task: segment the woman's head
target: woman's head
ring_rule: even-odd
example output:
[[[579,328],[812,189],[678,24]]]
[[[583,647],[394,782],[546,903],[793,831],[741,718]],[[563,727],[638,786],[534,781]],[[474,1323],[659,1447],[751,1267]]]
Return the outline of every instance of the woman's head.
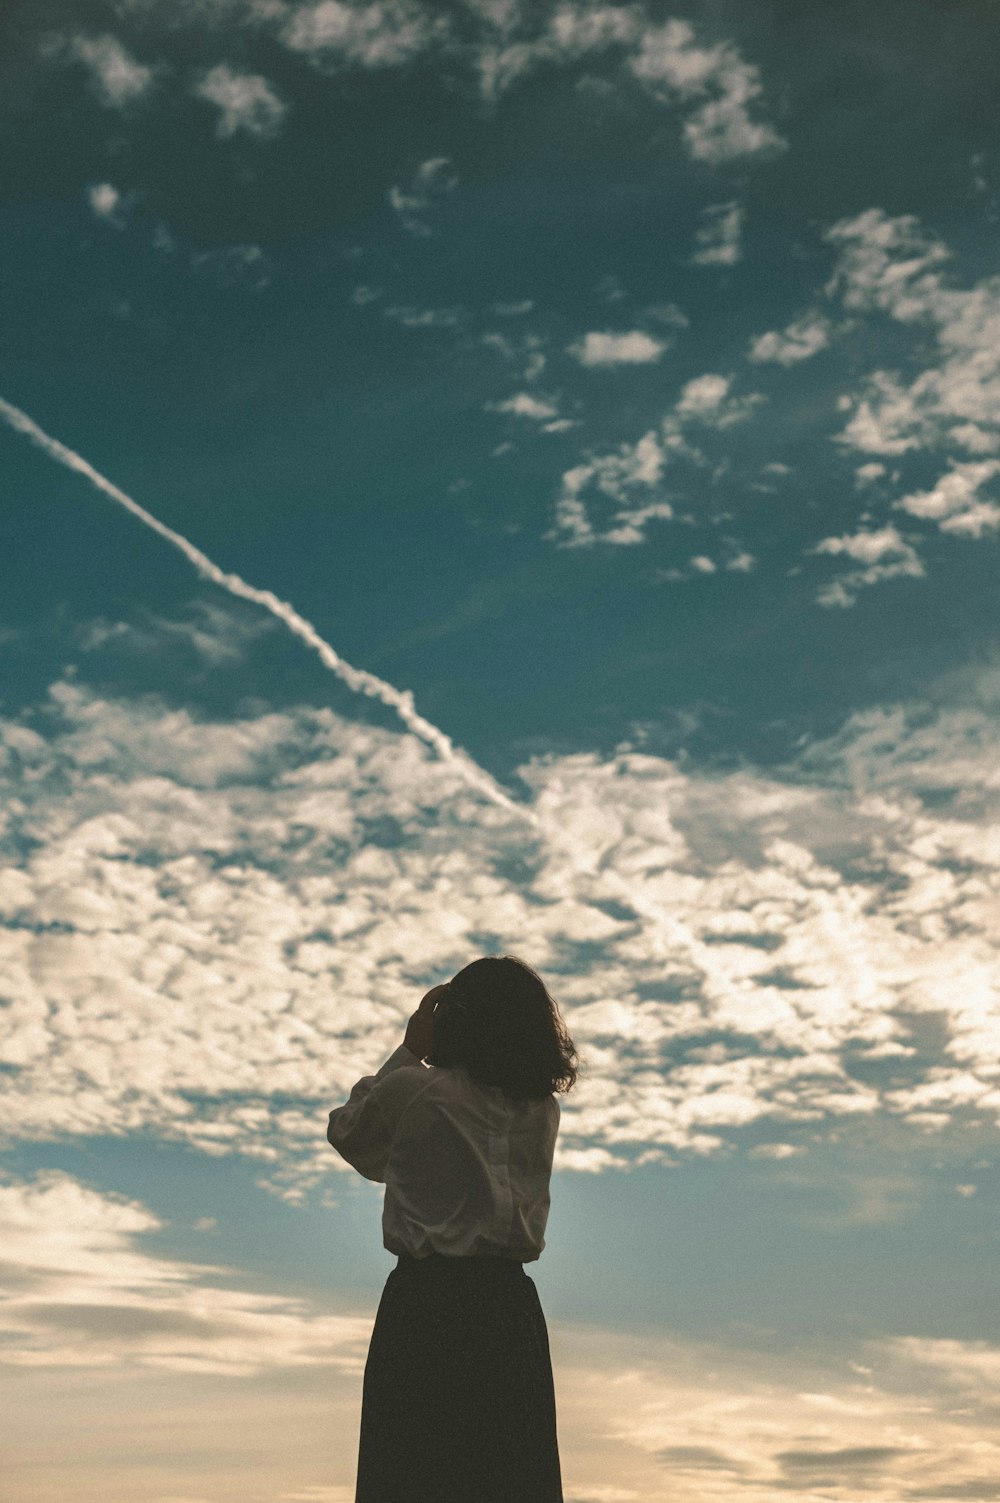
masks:
[[[479,958],[456,973],[435,1010],[432,1048],[426,1063],[442,1067],[463,1067],[479,1084],[499,1086],[508,1097],[541,1099],[554,1092],[569,1092],[577,1079],[577,1051],[542,980],[531,967],[511,955]]]

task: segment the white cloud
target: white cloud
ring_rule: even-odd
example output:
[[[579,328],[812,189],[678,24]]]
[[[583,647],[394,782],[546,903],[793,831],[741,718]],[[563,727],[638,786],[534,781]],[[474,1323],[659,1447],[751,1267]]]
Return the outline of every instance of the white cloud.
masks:
[[[217,107],[220,112],[216,133],[222,139],[232,138],[239,130],[266,139],[277,135],[288,108],[278,96],[267,79],[260,75],[239,72],[226,63],[221,63],[207,72],[194,88],[194,93]]]
[[[523,417],[540,422],[556,418],[559,410],[551,403],[537,398],[526,392],[520,392],[500,402],[486,404],[488,409]]]
[[[447,35],[448,25],[443,18],[430,16],[424,9],[408,0],[375,0],[371,4],[350,5],[337,0],[319,0],[318,4],[302,5],[294,11],[281,33],[285,45],[329,69],[353,64],[371,69],[401,66]]]
[[[162,664],[173,646],[186,654],[178,660],[178,666],[188,682],[202,668],[213,669],[234,664],[257,640],[277,629],[274,620],[251,610],[244,612],[232,611],[205,600],[194,600],[182,618],[169,618],[150,611],[140,611],[138,620],[109,622],[103,618],[93,618],[75,634],[75,642],[84,652],[109,651],[128,657],[157,658]]]
[[[112,184],[106,182],[92,185],[87,190],[88,201],[93,212],[97,217],[117,226],[121,223],[120,217],[121,195]]]
[[[25,1370],[57,1367],[248,1376],[274,1369],[321,1365],[361,1374],[371,1325],[364,1317],[323,1315],[310,1310],[302,1299],[246,1291],[239,1277],[231,1288],[214,1281],[238,1270],[166,1259],[143,1249],[141,1237],[162,1229],[162,1222],[140,1203],[100,1191],[58,1171],[46,1171],[27,1182],[0,1181],[0,1233],[6,1265],[17,1273],[0,1312],[4,1364]]]
[[[696,421],[708,427],[723,429],[749,419],[756,408],[768,399],[761,393],[750,393],[740,398],[732,398],[728,395],[734,378],[710,372],[686,382],[672,415],[682,421]]]
[[[633,444],[624,443],[615,451],[601,455],[591,454],[564,473],[560,492],[555,501],[553,525],[542,537],[561,548],[589,546],[599,543],[634,546],[645,542],[647,524],[654,519],[668,520],[674,517],[674,507],[660,494],[651,499],[635,495],[638,488],[657,491],[667,462],[675,465],[684,460],[702,469],[710,462],[685,436],[690,427],[721,430],[749,419],[766,397],[758,392],[735,398],[729,395],[733,377],[709,373],[686,382],[674,408],[663,418],[659,431],[651,430]],[[609,511],[608,501],[616,503],[605,524],[599,525],[598,516]],[[659,578],[688,577],[676,570],[665,570]],[[752,567],[753,560],[747,554],[747,565],[726,565],[733,568]]]
[[[831,326],[829,320],[821,315],[810,314],[792,322],[781,332],[773,331],[754,338],[747,358],[752,362],[775,362],[787,366],[809,358],[829,344]]]
[[[844,555],[863,564],[864,568],[852,571],[835,579],[820,590],[816,597],[819,605],[848,607],[854,604],[860,589],[896,577],[923,577],[925,570],[914,548],[890,525],[874,531],[862,530],[856,534],[825,538],[808,551],[815,554]]]
[[[682,329],[690,326],[690,320],[675,303],[650,305],[643,310],[646,317],[665,323],[669,326]]]
[[[705,374],[686,383],[676,408],[677,413],[702,415],[716,411],[724,400],[732,383],[732,378],[714,374]]]
[[[769,1125],[795,1144],[801,1132],[882,1114],[921,1130],[945,1127],[956,1113],[1000,1121],[1000,1017],[994,992],[1000,929],[991,883],[1000,872],[1000,795],[993,712],[891,711],[855,716],[835,739],[805,748],[788,769],[704,775],[636,750],[539,756],[518,770],[536,825],[489,800],[415,738],[308,708],[216,723],[145,701],[112,701],[60,684],[47,711],[0,725],[6,757],[0,775],[9,850],[24,851],[0,873],[0,968],[6,1008],[0,1124],[7,1141],[147,1130],[214,1155],[239,1153],[259,1162],[263,1183],[290,1198],[339,1168],[323,1139],[326,1110],[396,1045],[418,990],[489,949],[526,954],[550,980],[583,1056],[584,1076],[564,1107],[559,1163],[586,1171],[721,1149],[746,1123]],[[871,570],[892,565],[891,539],[838,539],[840,553]],[[943,1019],[944,1047],[915,1058],[908,1019],[925,1012]],[[859,1081],[846,1062],[858,1055],[907,1062],[898,1079]],[[652,441],[642,454],[620,453],[615,486],[642,469],[651,484],[661,464]],[[959,801],[923,800],[933,789],[962,789]],[[527,875],[504,875],[511,857]]]
[[[568,351],[585,367],[594,367],[627,364],[648,364],[659,360],[669,346],[666,341],[659,340],[639,330],[620,333],[606,332],[587,332],[580,341],[568,347]]]
[[[843,554],[865,563],[874,563],[889,555],[898,555],[906,551],[907,546],[895,528],[888,526],[874,532],[863,531],[851,536],[829,537],[821,541],[814,550],[818,553]]]
[[[696,46],[693,26],[687,21],[675,18],[660,26],[650,26],[644,31],[638,50],[628,59],[628,67],[635,77],[660,98],[699,102],[697,110],[685,121],[683,135],[692,158],[718,164],[743,156],[785,149],[787,144],[770,125],[752,122],[747,109],[763,94],[757,67],[745,63],[732,43],[722,42],[707,48]]]
[[[828,296],[840,295],[845,307],[861,310],[881,309],[904,321],[923,320],[941,289],[937,268],[952,255],[944,244],[927,239],[914,215],[902,215],[892,219],[880,208],[872,208],[853,218],[838,221],[826,231],[825,239],[842,247],[840,259],[825,289]]]
[[[920,344],[915,346],[916,373],[909,380],[898,370],[875,370],[864,380],[860,392],[844,399],[854,413],[837,440],[845,446],[877,454],[893,454],[952,445],[974,454],[997,452],[1000,441],[1000,276],[988,276],[966,290],[947,285],[946,276],[951,253],[947,246],[925,233],[914,215],[892,217],[875,207],[853,218],[836,222],[825,236],[841,250],[825,292],[849,309],[883,314],[918,331]],[[923,351],[929,329],[936,346],[929,359]]]
[[[893,506],[919,518],[936,521],[942,531],[981,537],[985,530],[996,531],[1000,526],[1000,506],[994,501],[982,501],[979,494],[982,487],[1000,473],[1000,459],[980,462],[952,463],[951,469],[942,476],[930,491],[912,493],[895,502]]]
[[[375,0],[371,3],[348,4],[338,0],[319,0],[292,10],[276,9],[282,42],[327,70],[351,66],[382,68],[402,66],[432,51],[452,66],[473,71],[483,99],[493,104],[518,81],[544,67],[577,68],[611,58],[619,82],[638,83],[659,102],[686,110],[682,138],[691,157],[713,164],[783,149],[787,145],[771,126],[749,118],[763,94],[757,67],[744,62],[735,44],[726,40],[708,48],[698,47],[692,25],[679,19],[653,26],[639,5],[559,4],[546,16],[513,0],[467,0],[460,25],[412,0]],[[616,83],[584,72],[579,83],[609,91]]]
[[[667,456],[655,432],[651,430],[634,445],[623,445],[615,452],[595,457],[563,473],[561,494],[556,501],[554,527],[543,536],[561,547],[589,546],[596,542],[623,545],[634,545],[645,541],[644,528],[652,518],[668,519],[674,514],[666,501],[638,501],[634,499],[635,488],[654,489],[659,484]],[[609,528],[602,532],[595,532],[584,498],[589,490],[616,503]]]
[[[76,36],[66,41],[66,49],[69,55],[85,65],[90,71],[93,85],[102,103],[111,108],[122,108],[143,96],[152,86],[154,69],[138,62],[116,37],[109,33],[98,36]]]
[[[329,1458],[356,1448],[359,1393],[372,1322],[372,1305],[333,1312],[301,1299],[251,1286],[237,1270],[159,1256],[143,1240],[168,1229],[147,1206],[53,1171],[0,1184],[0,1209],[8,1287],[0,1318],[4,1336],[0,1377],[12,1469],[24,1458],[43,1467],[52,1496],[126,1496],[138,1503],[205,1503],[199,1473],[211,1454],[214,1491],[237,1497],[260,1483],[262,1453],[267,1457],[268,1497],[286,1503],[349,1503],[354,1484],[310,1481],[330,1474]],[[901,1333],[834,1344],[820,1339],[782,1343],[772,1327],[749,1319],[705,1339],[680,1338],[655,1328],[619,1330],[548,1316],[555,1358],[566,1503],[628,1503],[663,1497],[665,1475],[690,1503],[713,1503],[739,1489],[757,1501],[813,1490],[883,1503],[924,1495],[987,1497],[1000,1463],[995,1417],[1000,1395],[1000,1348],[990,1342]],[[796,1172],[794,1145],[778,1142],[752,1150],[750,1180],[790,1181]],[[52,1408],[61,1435],[87,1435],[86,1447],[53,1443]],[[870,1192],[891,1199],[883,1178]],[[122,1455],[122,1424],[130,1444]]]
[[[727,202],[708,206],[703,212],[703,218],[707,221],[697,233],[696,239],[700,249],[691,257],[692,265],[734,265],[742,259],[741,237],[746,208],[737,200]]]
[[[427,159],[418,167],[408,188],[391,187],[387,195],[391,206],[398,215],[403,226],[410,233],[425,237],[434,234],[423,217],[432,206],[435,198],[454,190],[459,180],[447,171],[450,159],[445,157]]]

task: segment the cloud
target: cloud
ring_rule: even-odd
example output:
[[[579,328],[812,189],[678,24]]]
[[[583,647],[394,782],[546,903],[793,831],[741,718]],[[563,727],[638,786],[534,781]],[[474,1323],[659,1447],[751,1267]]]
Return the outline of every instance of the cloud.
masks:
[[[350,5],[337,0],[320,0],[317,4],[303,5],[294,10],[281,31],[281,38],[288,47],[328,70],[354,65],[372,69],[402,66],[448,35],[448,25],[444,17],[433,17],[425,10],[407,0],[376,0],[370,4]]]
[[[210,271],[220,285],[238,286],[253,292],[261,291],[270,284],[270,264],[264,252],[259,246],[247,244],[220,247],[207,251],[193,254],[191,258],[192,269],[196,272]]]
[[[402,67],[425,55],[435,54],[441,67],[474,75],[481,98],[493,105],[519,81],[545,67],[612,70],[613,83],[602,76],[604,86],[638,85],[658,103],[688,110],[683,127],[683,143],[692,158],[714,164],[784,149],[786,143],[770,125],[752,120],[749,111],[757,106],[763,92],[757,67],[745,62],[733,42],[724,41],[706,49],[698,46],[690,23],[675,19],[657,27],[638,5],[561,5],[547,10],[502,0],[465,5],[460,22],[410,0],[377,0],[368,4],[346,4],[339,0],[323,0],[280,12],[280,40],[322,69]],[[580,78],[594,82],[589,71]]]
[[[992,1371],[970,1387],[968,1408],[963,1408],[930,1365],[924,1366],[906,1350],[910,1339],[860,1342],[853,1348],[860,1362],[812,1349],[780,1350],[768,1330],[749,1324],[707,1344],[652,1333],[620,1335],[590,1333],[578,1349],[593,1354],[582,1363],[570,1334],[557,1333],[566,1355],[560,1366],[561,1412],[569,1411],[575,1432],[607,1435],[615,1444],[614,1476],[624,1499],[679,1495],[698,1502],[742,1495],[761,1500],[816,1491],[854,1498],[860,1489],[866,1503],[894,1503],[919,1497],[991,1498],[991,1485],[977,1492],[977,1479],[988,1478],[1000,1464],[993,1409],[999,1391]],[[603,1500],[603,1488],[580,1484],[580,1499]],[[956,1342],[958,1362],[974,1344]]]
[[[836,738],[804,748],[789,768],[704,775],[634,749],[535,757],[517,773],[529,795],[533,826],[480,795],[416,738],[306,707],[216,722],[145,699],[105,699],[79,685],[57,684],[47,705],[3,725],[3,800],[11,858],[0,877],[0,936],[6,1008],[0,1126],[8,1142],[146,1130],[214,1156],[239,1153],[260,1165],[261,1183],[292,1200],[337,1169],[323,1137],[326,1111],[397,1044],[416,991],[480,953],[509,949],[528,955],[550,981],[585,1061],[580,1086],[565,1102],[558,1165],[584,1173],[722,1151],[755,1123],[793,1146],[838,1124],[887,1118],[918,1133],[967,1119],[1000,1120],[993,975],[1000,927],[990,885],[1000,870],[1000,822],[992,713],[918,708],[853,717]],[[942,1045],[916,1053],[913,1021],[930,1012],[941,1020]]]
[[[225,572],[189,540],[159,520],[100,473],[81,456],[44,432],[26,413],[0,398],[0,418],[16,431],[26,437],[55,462],[86,478],[92,485],[182,554],[202,579],[208,580],[236,599],[249,601],[282,622],[291,634],[317,654],[326,669],[356,693],[364,694],[393,706],[406,725],[435,748],[439,755],[463,770],[466,780],[512,811],[517,808],[507,795],[463,752],[458,751],[440,729],[417,713],[410,691],[400,691],[377,676],[350,666],[289,603],[281,600],[272,592],[251,586],[238,575]],[[522,818],[531,818],[525,811],[520,811]]]
[[[951,467],[930,491],[911,493],[893,505],[918,518],[936,521],[943,532],[979,537],[987,530],[996,531],[1000,526],[1000,506],[994,501],[982,501],[979,495],[980,489],[1000,472],[1000,459],[981,462],[951,463]]]
[[[870,462],[855,468],[855,482],[858,488],[865,488],[886,475],[886,466],[879,462]]]
[[[500,402],[486,404],[488,409],[523,417],[538,422],[545,422],[558,417],[558,408],[550,402],[539,399],[527,392],[520,392]]]
[[[589,546],[598,541],[618,545],[632,545],[643,542],[645,525],[655,517],[669,519],[673,514],[669,503],[663,500],[649,501],[633,499],[636,489],[653,490],[659,485],[666,460],[666,454],[655,431],[651,430],[633,445],[624,444],[615,452],[591,458],[563,473],[561,494],[556,500],[554,526],[543,536],[561,547]],[[599,533],[595,531],[587,506],[586,495],[594,492],[616,504],[610,527]]]
[[[722,430],[749,419],[766,397],[760,393],[729,396],[733,378],[709,372],[686,383],[674,408],[665,415],[658,430],[650,430],[633,444],[621,444],[616,451],[600,455],[591,454],[563,474],[561,488],[555,502],[553,524],[542,536],[561,548],[591,546],[597,543],[632,546],[646,541],[646,526],[655,519],[670,520],[675,514],[672,506],[659,490],[665,467],[688,463],[703,471],[708,458],[687,440],[688,429]],[[662,570],[658,577],[674,579],[688,577],[688,571]],[[608,501],[616,503],[605,526],[598,526],[598,517],[609,510]],[[726,564],[734,568],[749,568],[753,561],[746,554],[746,564]]]
[[[673,412],[674,418],[684,421],[694,420],[708,427],[723,429],[748,420],[756,409],[768,399],[761,393],[751,393],[738,398],[728,396],[734,377],[709,373],[686,382]]]
[[[230,139],[240,130],[266,140],[278,134],[288,107],[278,96],[269,82],[262,75],[239,72],[226,63],[221,63],[205,73],[192,92],[216,106],[220,112],[215,134],[221,139]]]
[[[122,109],[145,95],[152,86],[154,73],[152,68],[138,62],[117,38],[109,33],[97,36],[79,35],[66,40],[62,46],[65,55],[85,65],[90,71],[92,85],[101,103],[111,108]]]
[[[141,1203],[101,1191],[59,1171],[43,1171],[30,1181],[0,1180],[0,1240],[8,1290],[0,1314],[3,1365],[24,1369],[69,1368],[208,1374],[245,1378],[270,1370],[321,1365],[361,1374],[371,1323],[362,1317],[320,1315],[299,1299],[247,1291],[238,1269],[166,1259],[144,1249],[141,1238],[164,1228],[162,1222]],[[229,1275],[233,1287],[217,1282]]]
[[[659,360],[664,352],[669,347],[668,342],[657,339],[639,330],[621,333],[603,332],[587,332],[580,341],[568,347],[568,352],[587,368],[625,364],[648,364]]]
[[[200,252],[184,246],[163,221],[143,222],[133,216],[141,195],[134,193],[125,196],[109,182],[91,184],[87,190],[87,199],[92,211],[99,220],[119,230],[130,229],[143,231],[147,243],[158,252],[170,255],[183,255],[194,273],[211,272],[220,285],[239,286],[251,291],[261,291],[270,281],[268,260],[260,246],[247,244],[223,246]]]
[[[480,343],[485,346],[496,350],[506,362],[520,367],[519,374],[520,379],[529,383],[537,379],[546,366],[547,360],[542,348],[544,340],[541,336],[531,333],[512,335],[508,330],[502,334],[493,331],[482,334]]]
[[[770,125],[752,122],[748,109],[762,94],[758,68],[743,61],[734,45],[725,41],[704,49],[696,44],[694,30],[688,21],[674,18],[659,26],[646,27],[637,50],[626,64],[634,77],[659,98],[699,102],[697,109],[686,119],[682,135],[692,158],[715,164],[741,157],[784,150],[787,144]]]
[[[927,234],[914,215],[891,217],[878,207],[836,223],[825,234],[840,252],[825,291],[830,299],[838,298],[846,309],[886,316],[916,332],[908,376],[899,370],[875,369],[864,378],[859,392],[844,396],[841,406],[853,413],[836,441],[851,449],[886,455],[953,446],[972,454],[996,453],[1000,445],[1000,277],[989,275],[965,290],[947,284],[947,264],[953,257],[947,245]],[[932,341],[930,358],[926,355],[928,331]]]
[[[120,213],[122,201],[120,192],[111,183],[105,182],[91,185],[87,191],[88,202],[95,216],[119,228],[123,221]]]
[[[675,303],[650,305],[643,310],[646,317],[660,321],[671,327],[683,329],[690,326],[690,320]]]
[[[211,601],[194,600],[181,619],[166,617],[151,611],[140,611],[138,620],[110,622],[102,618],[91,619],[75,635],[76,644],[85,652],[101,652],[113,658],[156,658],[161,662],[177,649],[176,666],[188,681],[201,670],[224,668],[238,661],[253,643],[274,631],[277,623],[250,611],[243,613],[223,609]]]
[[[737,200],[727,202],[708,206],[703,212],[703,218],[707,221],[695,236],[700,248],[691,258],[692,265],[734,265],[743,258],[740,241],[746,208]]]
[[[851,571],[824,586],[817,594],[817,602],[822,605],[848,607],[854,604],[860,589],[889,579],[902,577],[919,578],[924,576],[925,570],[913,546],[902,538],[895,527],[886,526],[874,531],[862,530],[856,534],[825,538],[807,552],[814,554],[844,555],[865,565],[863,569]]]
[[[787,366],[812,357],[829,344],[831,326],[830,321],[821,315],[809,314],[789,324],[783,332],[773,331],[753,338],[747,358],[753,363],[774,362]]]
[[[391,187],[387,196],[392,207],[398,215],[403,226],[409,233],[425,237],[434,233],[423,217],[432,206],[435,199],[454,190],[459,180],[446,171],[450,161],[447,156],[427,159],[417,168],[409,187],[405,190],[395,186]]]
[[[147,1205],[51,1170],[22,1182],[5,1175],[0,1187],[6,1289],[0,1376],[12,1464],[20,1462],[22,1423],[35,1443],[29,1416],[39,1414],[39,1385],[58,1398],[60,1425],[70,1434],[88,1433],[87,1456],[45,1448],[45,1473],[57,1492],[121,1493],[142,1503],[201,1499],[205,1456],[210,1454],[215,1484],[236,1497],[265,1452],[275,1481],[267,1495],[298,1503],[347,1503],[353,1486],[310,1482],[330,1475],[329,1457],[355,1447],[360,1386],[373,1311],[332,1313],[312,1302],[265,1290],[233,1269],[157,1255],[144,1244],[171,1229]],[[786,1345],[765,1325],[735,1322],[705,1341],[645,1328],[625,1331],[551,1317],[563,1455],[588,1457],[583,1473],[566,1468],[565,1495],[576,1503],[626,1503],[679,1491],[698,1503],[734,1493],[770,1498],[831,1482],[874,1503],[925,1498],[987,1498],[1000,1466],[995,1417],[1000,1391],[1000,1350],[989,1342],[902,1334],[831,1347],[818,1339]],[[127,1423],[130,1447],[121,1453],[122,1423]]]

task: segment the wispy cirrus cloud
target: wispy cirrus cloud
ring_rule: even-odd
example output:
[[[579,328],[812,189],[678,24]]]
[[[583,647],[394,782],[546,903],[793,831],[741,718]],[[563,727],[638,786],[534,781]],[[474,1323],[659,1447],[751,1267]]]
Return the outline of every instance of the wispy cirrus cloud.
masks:
[[[698,249],[690,258],[693,265],[718,265],[725,266],[737,264],[742,258],[741,238],[746,207],[737,199],[722,203],[708,206],[703,212],[705,222],[696,234]]]
[[[60,1171],[46,1171],[25,1182],[7,1176],[0,1183],[0,1230],[5,1268],[12,1281],[0,1314],[3,1353],[0,1365],[24,1369],[72,1368],[126,1372],[220,1375],[247,1379],[267,1370],[321,1365],[361,1374],[371,1325],[364,1317],[336,1316],[312,1311],[303,1300],[237,1288],[239,1269],[167,1259],[143,1248],[142,1237],[162,1229],[162,1221],[139,1202],[103,1192]],[[217,1282],[233,1275],[233,1288]]]
[[[387,195],[391,206],[398,216],[403,227],[411,234],[427,237],[435,233],[425,218],[436,199],[455,190],[459,179],[448,171],[450,161],[449,157],[435,157],[425,161],[418,166],[409,185],[405,188],[392,186]]]
[[[244,1456],[217,1447],[221,1414],[230,1440],[245,1435],[280,1457],[290,1436],[305,1462],[302,1487],[287,1478],[276,1496],[290,1503],[347,1503],[352,1485],[305,1480],[329,1474],[329,1457],[356,1446],[357,1391],[372,1325],[371,1310],[331,1312],[320,1301],[271,1292],[234,1268],[157,1254],[147,1242],[171,1228],[146,1205],[56,1170],[22,1180],[6,1174],[0,1184],[0,1216],[8,1293],[2,1308],[0,1379],[6,1413],[19,1421],[38,1411],[38,1382],[59,1394],[61,1423],[73,1434],[86,1425],[100,1447],[100,1487],[131,1476],[130,1454],[111,1442],[124,1416],[144,1462],[128,1494],[140,1500],[193,1497],[207,1410],[214,1433],[213,1475],[233,1487]],[[1000,1464],[994,1417],[1000,1386],[1000,1350],[988,1339],[935,1338],[905,1331],[842,1342],[832,1354],[814,1341],[785,1342],[766,1324],[743,1320],[705,1339],[662,1331],[652,1319],[642,1332],[549,1318],[557,1371],[562,1454],[586,1458],[584,1465],[563,1462],[567,1503],[625,1503],[681,1486],[694,1503],[711,1503],[723,1489],[764,1503],[807,1487],[863,1493],[875,1503],[915,1503],[940,1497],[991,1498],[990,1478]],[[68,1461],[60,1448],[46,1455],[45,1475],[61,1485]],[[73,1457],[78,1487],[90,1481],[89,1454]],[[11,1424],[10,1460],[21,1463],[21,1424]],[[68,1388],[61,1379],[85,1375],[86,1390]],[[323,1407],[312,1402],[319,1370]],[[86,1392],[97,1396],[92,1418]]]

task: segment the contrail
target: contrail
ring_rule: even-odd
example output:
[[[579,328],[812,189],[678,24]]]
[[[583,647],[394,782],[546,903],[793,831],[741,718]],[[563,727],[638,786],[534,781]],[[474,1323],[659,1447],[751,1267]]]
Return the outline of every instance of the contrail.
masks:
[[[187,539],[163,523],[94,469],[86,460],[43,431],[28,415],[0,397],[0,415],[10,426],[40,447],[49,457],[80,474],[184,554],[199,574],[234,595],[264,607],[319,656],[323,664],[354,691],[375,698],[394,709],[408,728],[444,760],[455,766],[467,783],[495,803],[519,815],[537,829],[540,823],[536,814],[513,800],[464,750],[457,748],[447,735],[417,712],[411,690],[400,690],[372,674],[349,665],[290,604],[278,598],[273,592],[256,588],[237,575],[225,572]]]

